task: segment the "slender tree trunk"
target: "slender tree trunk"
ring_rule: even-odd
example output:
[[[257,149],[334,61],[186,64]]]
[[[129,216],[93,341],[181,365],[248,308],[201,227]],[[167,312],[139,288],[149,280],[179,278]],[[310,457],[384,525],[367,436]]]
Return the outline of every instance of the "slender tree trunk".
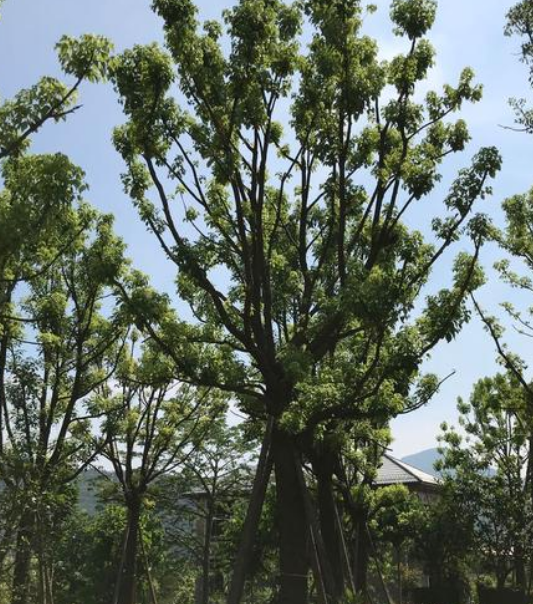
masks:
[[[343,595],[345,591],[345,584],[344,565],[342,545],[342,538],[339,532],[339,527],[337,520],[336,506],[333,485],[333,469],[330,467],[321,468],[317,471],[317,488],[319,521],[329,567],[332,574],[333,590],[332,594],[334,602],[338,601]]]
[[[318,545],[316,541],[316,534],[312,527],[309,527],[310,539],[310,560],[313,573],[313,580],[312,587],[309,594],[309,598],[313,596],[315,589],[317,592],[317,596],[319,604],[328,604],[328,597],[324,574],[322,571]]]
[[[382,586],[383,592],[386,598],[387,604],[393,604],[393,601],[388,590],[385,580],[382,568],[382,563],[379,557],[379,555],[374,543],[367,523],[365,521],[365,530],[367,537],[368,541],[367,542],[369,550],[371,550],[375,563],[376,569]],[[369,593],[367,592],[365,597],[369,598]]]
[[[311,560],[316,581],[317,586],[322,594],[322,601],[326,604],[336,602],[335,593],[335,582],[329,558],[328,558],[320,524],[305,479],[300,460],[295,458],[296,468],[300,486],[303,495],[311,548]]]
[[[246,515],[241,540],[234,564],[227,600],[227,604],[239,604],[243,594],[249,560],[252,556],[252,551],[271,474],[273,461],[272,452],[273,419],[270,419],[264,436],[253,484],[251,496]]]
[[[335,512],[338,534],[339,533],[342,550],[342,557],[345,575],[347,579],[348,587],[352,594],[355,593],[355,586],[349,552],[348,546],[346,540],[342,518],[337,504],[335,504]]]
[[[127,537],[125,546],[123,563],[121,566],[121,572],[118,578],[118,604],[137,604],[137,567],[139,534],[140,512],[141,506],[139,500],[135,500],[129,503],[127,525]]]
[[[48,563],[45,567],[45,573],[47,590],[48,604],[54,604],[54,576],[53,571]]]
[[[14,564],[13,569],[12,594],[12,604],[29,604],[30,582],[30,571],[32,552],[32,546],[34,522],[33,513],[24,510],[19,521]]]
[[[398,593],[398,603],[401,604],[403,603],[403,599],[402,570],[402,566],[401,553],[402,555],[401,547],[396,548],[397,562],[397,571]]]
[[[527,463],[525,484],[527,489],[530,500],[530,504],[533,505],[533,435],[530,434],[528,441],[528,459]],[[528,596],[531,594],[533,579],[533,558],[530,557],[529,564],[529,577],[525,581],[525,592]]]
[[[524,593],[526,593],[527,587],[527,581],[525,564],[523,551],[521,547],[517,547],[516,550],[516,584],[519,589]]]
[[[49,562],[41,551],[39,562],[39,600],[40,604],[54,604],[52,574],[50,568]]]
[[[210,565],[212,532],[214,515],[214,502],[209,500],[207,514],[205,521],[205,528],[202,561],[202,595],[201,600],[202,604],[210,604],[210,579],[211,569]]]
[[[149,586],[150,596],[152,604],[158,604],[157,596],[152,574],[148,558],[144,544],[143,537],[139,527],[139,532],[138,537],[140,545],[141,551]]]
[[[273,450],[276,484],[278,522],[280,538],[280,604],[308,604],[308,580],[309,564],[307,548],[308,526],[306,520],[305,506],[302,491],[300,487],[296,465],[296,452],[294,443],[291,437],[274,427],[273,440]]]
[[[116,577],[114,593],[113,598],[113,604],[118,604],[119,600],[121,581],[122,576],[125,562],[128,539],[129,533],[128,535],[129,526],[127,522],[125,528],[121,546],[121,552]]]
[[[42,551],[39,556],[39,593],[38,591],[39,604],[47,604],[47,596],[45,576],[44,567],[44,561],[42,555]]]
[[[36,531],[35,539],[38,550],[36,553],[38,558],[39,578],[39,604],[53,604],[53,591],[51,561],[46,545],[46,536],[41,529]],[[36,527],[45,526],[45,521],[38,514],[36,521]]]

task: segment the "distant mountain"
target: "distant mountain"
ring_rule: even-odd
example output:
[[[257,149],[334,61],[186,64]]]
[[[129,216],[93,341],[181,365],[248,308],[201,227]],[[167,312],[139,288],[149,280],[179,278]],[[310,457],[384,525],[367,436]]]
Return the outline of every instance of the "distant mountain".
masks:
[[[405,457],[401,460],[423,471],[438,477],[442,474],[434,470],[434,465],[437,460],[441,458],[437,448],[424,450],[419,452]],[[496,472],[494,468],[490,468],[483,473],[490,477],[495,476]],[[447,473],[453,476],[455,471],[447,469]]]
[[[441,457],[437,448],[431,448],[402,458],[403,461],[423,471],[433,475],[438,476],[439,474],[434,467],[435,462]]]
[[[102,480],[102,475],[95,470],[90,468],[84,471],[78,478],[79,496],[79,504],[82,510],[91,515],[96,513],[98,505],[101,503],[98,496],[98,482]]]

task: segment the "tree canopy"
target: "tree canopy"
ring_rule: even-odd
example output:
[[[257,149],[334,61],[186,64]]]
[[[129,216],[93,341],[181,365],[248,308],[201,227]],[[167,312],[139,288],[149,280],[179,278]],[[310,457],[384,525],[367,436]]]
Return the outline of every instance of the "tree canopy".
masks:
[[[527,354],[516,356],[504,342],[503,320],[487,315],[482,303],[484,244],[499,245],[498,278],[527,295],[533,288],[533,194],[509,191],[502,207],[506,224],[493,224],[487,203],[503,163],[496,146],[477,148],[463,117],[465,106],[480,103],[484,89],[468,66],[449,84],[430,89],[437,56],[431,41],[438,14],[437,0],[392,0],[387,5],[395,52],[383,60],[386,41],[368,35],[367,19],[378,8],[358,0],[237,0],[215,20],[204,21],[194,0],[152,0],[151,7],[163,31],[162,43],[138,44],[118,50],[100,35],[62,36],[55,49],[67,84],[50,76],[0,102],[0,604],[145,604],[221,604],[388,604],[446,597],[448,604],[469,600],[478,582],[480,604],[491,587],[497,598],[527,598],[533,587],[533,456],[532,391]],[[65,154],[33,153],[32,143],[46,124],[62,122],[81,109],[79,93],[83,83],[108,85],[123,114],[109,142],[123,162],[122,187],[161,253],[149,262],[170,261],[176,291],[162,294],[129,258],[125,243],[114,233],[114,217],[88,205],[86,173]],[[440,482],[389,456],[392,420],[426,406],[450,376],[428,373],[426,363],[450,343],[473,317],[484,326],[495,344],[503,373],[478,380],[468,401],[458,400],[458,427],[442,426]],[[519,39],[521,60],[533,75],[533,8],[524,0],[509,10],[501,33]],[[507,302],[502,306],[522,335],[531,336],[530,314]],[[512,100],[518,130],[532,132],[532,114],[527,100]],[[382,464],[396,469],[383,480]]]

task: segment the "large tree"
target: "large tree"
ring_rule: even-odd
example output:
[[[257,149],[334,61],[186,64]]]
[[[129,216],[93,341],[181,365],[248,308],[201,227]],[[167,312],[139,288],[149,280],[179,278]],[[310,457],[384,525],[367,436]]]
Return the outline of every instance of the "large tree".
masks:
[[[80,234],[89,226],[74,209],[86,187],[83,181],[83,173],[62,154],[34,155],[29,153],[32,137],[49,121],[61,121],[78,108],[76,102],[78,90],[83,82],[100,80],[105,76],[111,44],[98,36],[84,36],[78,40],[64,37],[58,45],[59,58],[64,71],[75,79],[69,86],[54,78],[46,77],[30,88],[21,90],[11,99],[4,100],[0,106],[0,168],[2,179],[0,194],[0,477],[9,483],[6,454],[13,451],[14,432],[11,425],[13,409],[8,400],[8,381],[13,375],[13,353],[24,326],[32,325],[39,331],[36,323],[27,316],[18,316],[16,305],[28,284],[41,288],[43,275],[58,262],[63,253],[79,244]],[[17,367],[21,372],[26,364],[29,390],[36,386],[26,361]],[[18,525],[14,515],[6,513],[6,517],[11,517],[11,530]],[[3,532],[3,538],[8,537],[9,532]],[[3,556],[9,548],[3,547]]]
[[[32,561],[37,558],[40,568],[40,602],[48,604],[52,599],[51,558],[53,554],[53,534],[68,508],[70,485],[97,453],[86,435],[93,416],[85,408],[84,399],[104,383],[115,369],[126,332],[119,313],[105,310],[105,302],[112,294],[110,284],[123,268],[123,244],[113,235],[111,217],[101,215],[85,205],[69,211],[69,228],[61,234],[71,244],[46,271],[34,276],[10,306],[11,316],[3,321],[5,347],[0,368],[1,381],[0,396],[3,418],[0,443],[0,475],[15,511],[17,528],[13,567],[13,603],[27,603],[32,585],[30,577]]]
[[[57,241],[57,233],[63,229],[63,215],[82,188],[81,171],[73,166],[61,154],[34,156],[29,154],[32,139],[46,123],[63,121],[80,106],[76,104],[80,87],[84,81],[100,81],[106,76],[111,44],[102,37],[86,35],[78,39],[63,37],[57,45],[59,59],[64,72],[75,79],[69,86],[55,78],[45,77],[30,88],[21,90],[11,99],[4,100],[0,105],[0,163],[3,185],[0,195],[0,311],[9,300],[17,283],[32,278],[31,262],[42,253],[42,248],[47,246],[49,264],[68,246],[68,240]],[[39,270],[44,271],[48,265],[43,263]]]
[[[78,380],[73,397],[77,400],[81,395],[82,367],[68,367],[76,357],[81,362],[90,333],[79,334],[84,328],[77,314],[68,326],[61,307],[82,284],[67,285],[63,278],[74,273],[72,265],[85,235],[95,224],[96,219],[87,208],[78,211],[77,207],[85,188],[82,171],[61,154],[31,155],[31,140],[47,122],[60,122],[77,109],[77,94],[83,81],[97,81],[105,78],[111,45],[102,37],[86,35],[76,40],[66,36],[56,45],[63,72],[74,79],[67,85],[53,77],[44,77],[37,84],[0,103],[0,169],[2,180],[0,195],[0,477],[6,486],[4,497],[12,504],[12,495],[23,487],[28,489],[5,516],[10,519],[10,531],[2,531],[4,541],[14,532],[21,546],[17,549],[14,574],[15,592],[14,601],[24,602],[28,592],[27,570],[34,541],[30,525],[35,524],[34,510],[29,512],[33,489],[39,481],[35,471],[56,475],[55,470],[74,452],[64,446],[74,406],[67,402],[66,387],[75,372]],[[28,355],[29,343],[19,341],[25,338],[38,340],[39,353]],[[75,339],[79,346],[78,354],[73,348]],[[22,308],[20,299],[29,294]],[[2,560],[9,548],[3,547]],[[80,312],[86,300],[80,299]]]
[[[523,194],[517,194],[504,201],[503,208],[505,215],[505,228],[494,232],[493,237],[507,255],[495,267],[505,282],[528,296],[533,288],[531,273],[533,266],[533,190]],[[533,7],[530,2],[524,0],[515,5],[508,13],[505,31],[506,35],[519,37],[521,44],[520,53],[522,61],[530,68],[530,82],[533,86]],[[479,313],[487,329],[495,342],[498,354],[501,360],[516,377],[532,398],[533,393],[524,370],[525,366],[522,360],[510,352],[503,339],[504,330],[501,324],[496,318],[488,316],[482,309],[480,305],[476,304]],[[531,336],[532,328],[530,307],[524,311],[509,303],[503,303],[503,307],[523,335]],[[529,133],[533,132],[533,111],[529,109],[525,99],[512,99],[511,104],[516,112],[518,130],[524,131]]]
[[[420,376],[420,366],[437,342],[453,338],[468,315],[464,299],[481,281],[476,262],[486,228],[486,218],[472,215],[474,203],[486,195],[488,180],[495,175],[501,163],[496,149],[482,149],[451,185],[448,194],[436,189],[444,157],[464,150],[469,137],[465,122],[448,120],[467,101],[479,101],[482,91],[467,68],[456,84],[420,99],[419,88],[434,63],[434,51],[425,36],[435,20],[436,4],[433,0],[393,0],[391,14],[395,32],[405,43],[406,52],[385,63],[378,59],[378,43],[362,33],[364,9],[358,0],[311,0],[290,4],[277,0],[242,0],[224,14],[223,23],[207,22],[200,31],[192,0],[154,0],[154,10],[163,18],[168,53],[155,45],[134,47],[116,58],[112,74],[128,120],[115,134],[115,144],[128,166],[123,182],[144,220],[178,270],[178,292],[198,319],[193,325],[174,321],[165,305],[141,287],[123,286],[126,300],[144,311],[143,326],[174,360],[184,379],[234,392],[244,413],[268,426],[250,504],[242,550],[229,597],[232,602],[240,600],[247,545],[251,545],[272,460],[275,472],[280,536],[280,602],[302,604],[308,602],[308,538],[310,522],[301,481],[302,434],[305,442],[331,423],[357,418],[363,403],[392,396],[399,409]],[[473,252],[457,256],[451,286],[423,300],[421,295],[433,268],[465,233]],[[350,397],[319,397],[322,381],[334,379],[328,365],[345,349],[350,350]],[[431,222],[427,239],[405,220],[432,197]]]

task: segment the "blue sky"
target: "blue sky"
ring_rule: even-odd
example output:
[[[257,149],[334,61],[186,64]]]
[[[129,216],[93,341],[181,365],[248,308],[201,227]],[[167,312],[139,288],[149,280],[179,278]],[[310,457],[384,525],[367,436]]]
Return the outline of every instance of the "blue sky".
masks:
[[[513,117],[507,98],[529,96],[526,67],[518,61],[519,41],[503,37],[505,13],[514,4],[513,0],[440,0],[436,24],[430,37],[437,50],[437,65],[432,71],[428,86],[438,88],[445,82],[454,83],[464,65],[472,67],[485,87],[484,101],[472,107],[466,107],[462,114],[469,124],[473,138],[465,154],[449,163],[443,170],[443,186],[451,181],[458,167],[463,166],[481,145],[497,145],[504,158],[503,170],[494,185],[494,196],[482,208],[501,224],[500,202],[508,196],[525,191],[533,185],[533,138],[503,129],[501,125],[512,125]],[[62,34],[100,33],[112,38],[118,51],[135,44],[162,40],[161,23],[151,12],[148,0],[5,0],[0,26],[0,92],[2,98],[9,97],[22,87],[29,86],[43,75],[60,75],[53,47]],[[88,199],[99,208],[116,216],[116,231],[127,241],[135,266],[150,274],[155,287],[172,292],[175,271],[164,259],[153,238],[147,235],[121,186],[120,177],[122,162],[110,144],[112,129],[122,121],[121,111],[110,86],[87,86],[83,88],[81,98],[83,107],[64,124],[47,126],[35,140],[35,151],[62,151],[86,171],[90,188]],[[475,318],[453,343],[437,349],[427,367],[444,375],[455,369],[456,374],[428,406],[412,415],[396,420],[393,425],[396,441],[392,449],[399,456],[434,446],[440,423],[444,420],[453,423],[456,417],[455,406],[457,395],[468,396],[472,385],[478,378],[495,372],[497,367],[492,343]],[[380,41],[382,56],[387,59],[403,48],[401,42],[391,34],[387,0],[378,0],[378,13],[366,18],[365,30]],[[496,249],[486,248],[482,261],[489,271],[490,279],[478,296],[485,307],[496,313],[500,301],[517,297],[496,280],[490,268],[499,254]],[[232,1],[198,0],[202,17],[216,18]],[[526,342],[509,332],[509,340],[513,348],[527,357]],[[449,275],[449,263],[435,273],[435,283],[444,283]],[[438,204],[441,198],[438,193],[426,202]]]

